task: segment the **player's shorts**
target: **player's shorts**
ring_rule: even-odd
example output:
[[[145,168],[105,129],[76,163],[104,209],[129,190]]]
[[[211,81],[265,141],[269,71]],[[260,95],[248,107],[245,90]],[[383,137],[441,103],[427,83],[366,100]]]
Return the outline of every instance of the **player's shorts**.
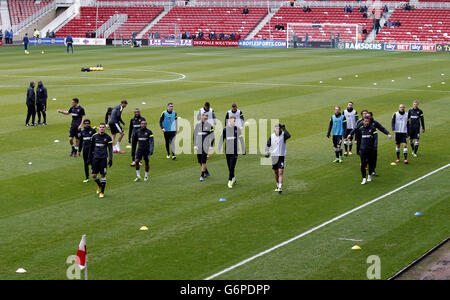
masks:
[[[123,132],[123,130],[119,123],[110,123],[111,134],[115,134],[119,133],[119,134]]]
[[[272,156],[272,168],[273,170],[280,169],[284,169],[285,167],[285,156]]]
[[[353,129],[346,129],[345,132],[344,138],[347,138],[350,134]],[[350,140],[353,140],[353,136],[352,136]]]
[[[207,153],[203,152],[202,154],[197,154],[198,163],[203,164],[207,162]]]
[[[342,145],[343,136],[339,135],[333,135],[333,145],[336,149],[337,147]]]
[[[79,133],[78,126],[80,125],[71,125],[69,132],[69,137],[74,137],[78,139],[79,137]]]
[[[396,144],[406,143],[407,141],[407,133],[397,133],[396,132],[395,137]]]
[[[409,136],[412,139],[419,139],[420,137],[420,128],[415,128],[417,129],[410,129]]]
[[[138,149],[136,153],[135,158],[140,160],[144,159],[145,162],[148,162],[149,160],[149,158],[150,154],[148,150],[146,151],[141,151]]]
[[[103,158],[97,159],[94,158],[92,162],[92,174],[97,174],[106,175],[107,171],[107,158]]]

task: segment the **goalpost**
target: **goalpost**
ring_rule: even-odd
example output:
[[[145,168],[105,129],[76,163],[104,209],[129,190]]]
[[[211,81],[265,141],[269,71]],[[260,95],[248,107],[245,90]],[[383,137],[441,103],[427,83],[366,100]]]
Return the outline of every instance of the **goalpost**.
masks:
[[[329,42],[329,47],[334,47],[334,44],[340,42],[361,42],[362,36],[361,28],[360,24],[334,23],[288,23],[286,30],[286,39],[288,48],[301,47],[309,47],[313,43],[319,42],[326,46]]]

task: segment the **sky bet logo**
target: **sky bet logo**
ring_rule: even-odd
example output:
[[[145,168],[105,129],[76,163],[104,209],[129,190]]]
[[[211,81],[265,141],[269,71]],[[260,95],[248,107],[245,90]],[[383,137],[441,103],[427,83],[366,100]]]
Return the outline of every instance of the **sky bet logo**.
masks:
[[[422,44],[411,44],[411,51],[422,51]]]

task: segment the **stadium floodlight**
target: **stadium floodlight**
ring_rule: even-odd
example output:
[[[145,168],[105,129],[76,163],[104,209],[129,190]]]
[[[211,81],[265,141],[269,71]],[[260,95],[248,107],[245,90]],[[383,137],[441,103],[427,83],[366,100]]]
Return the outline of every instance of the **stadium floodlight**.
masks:
[[[300,47],[308,47],[313,42],[321,42],[325,45],[330,42],[330,47],[334,47],[334,43],[343,42],[362,42],[361,24],[333,23],[287,23],[286,34],[287,48]]]

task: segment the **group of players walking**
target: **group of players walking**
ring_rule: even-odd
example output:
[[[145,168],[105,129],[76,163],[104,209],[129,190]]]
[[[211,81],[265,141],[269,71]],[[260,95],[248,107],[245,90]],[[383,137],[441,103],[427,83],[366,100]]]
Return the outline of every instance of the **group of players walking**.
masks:
[[[120,105],[113,108],[108,108],[105,118],[105,122],[100,123],[97,130],[86,117],[86,111],[81,107],[77,98],[72,98],[72,106],[66,111],[58,109],[58,113],[72,116],[72,121],[69,131],[69,142],[71,146],[70,156],[77,157],[83,155],[85,176],[84,183],[89,182],[89,165],[91,165],[92,178],[97,184],[97,194],[103,199],[105,189],[107,168],[112,166],[113,158],[113,153],[126,153],[120,149],[120,144],[125,133],[121,126],[126,124],[122,119],[122,113],[128,104],[126,100],[122,100]],[[240,146],[242,155],[246,155],[244,138],[241,131],[244,126],[244,117],[242,111],[233,103],[225,118],[226,126],[223,130],[219,142],[219,154],[224,144],[227,164],[229,173],[227,186],[231,189],[236,184],[235,171]],[[136,107],[133,118],[130,120],[128,141],[131,145],[131,166],[136,168],[136,182],[141,180],[140,168],[143,160],[145,164],[144,182],[149,180],[149,159],[154,151],[154,136],[152,131],[147,128],[147,120],[141,115],[140,110]],[[205,181],[210,174],[207,168],[208,155],[214,144],[214,127],[216,123],[216,117],[210,103],[206,102],[203,107],[198,110],[198,122],[195,127],[193,136],[194,150],[201,168],[200,181]],[[277,185],[276,192],[282,193],[283,171],[285,165],[286,141],[290,136],[284,125],[276,124],[274,132],[268,140],[266,150],[266,157],[272,156],[272,164]],[[168,103],[167,109],[162,112],[159,122],[160,127],[165,139],[165,146],[167,154],[166,158],[175,160],[175,139],[178,127],[177,121],[178,117],[173,103]],[[109,127],[112,137],[105,132]]]
[[[336,158],[334,162],[342,163],[342,141],[345,148],[344,156],[352,155],[353,137],[354,135],[357,142],[357,153],[360,157],[361,162],[360,164],[362,179],[361,185],[371,181],[373,176],[377,176],[376,170],[378,141],[378,130],[387,135],[390,140],[392,137],[389,132],[381,124],[374,120],[373,113],[366,110],[361,111],[362,120],[358,120],[358,115],[356,111],[353,107],[353,103],[349,102],[342,115],[340,106],[335,106],[335,113],[331,118],[328,129],[327,137],[330,137],[331,131],[333,136],[333,145]],[[403,150],[403,162],[408,165],[408,152],[407,139],[409,139],[413,157],[417,157],[420,134],[425,132],[425,128],[423,112],[419,107],[418,101],[413,101],[413,107],[406,113],[404,104],[400,104],[398,111],[393,114],[391,125],[392,130],[395,134],[396,154],[396,160],[395,164],[400,162],[401,147]]]
[[[71,146],[70,156],[77,157],[83,153],[85,176],[84,183],[89,182],[89,165],[91,165],[92,178],[97,184],[97,194],[103,199],[105,189],[107,168],[112,166],[113,153],[126,153],[119,148],[125,132],[121,126],[126,124],[122,119],[122,113],[129,103],[123,99],[120,104],[113,108],[108,108],[104,122],[100,123],[97,130],[86,117],[85,109],[80,106],[78,98],[72,98],[72,106],[66,111],[58,109],[58,113],[73,116],[69,132],[69,142]],[[362,184],[372,181],[372,176],[377,176],[376,172],[378,140],[378,130],[385,134],[391,139],[390,132],[374,119],[373,113],[366,110],[361,111],[360,121],[351,101],[342,114],[339,106],[335,106],[335,114],[331,116],[327,134],[329,138],[332,133],[335,158],[334,162],[341,163],[344,156],[352,155],[353,141],[355,137],[361,168]],[[423,112],[419,108],[419,102],[414,100],[413,107],[406,113],[403,103],[393,115],[391,126],[395,136],[397,163],[400,163],[400,153],[403,146],[403,163],[408,164],[408,154],[407,139],[409,138],[413,156],[417,157],[420,133],[425,131]],[[226,125],[221,134],[219,142],[219,154],[224,146],[229,174],[227,186],[231,189],[236,184],[235,171],[240,146],[242,155],[246,155],[244,139],[242,135],[244,124],[244,115],[233,103],[225,118]],[[136,168],[136,182],[141,180],[140,166],[145,163],[144,181],[149,181],[149,159],[154,151],[154,135],[137,107],[129,124],[128,141],[131,145],[131,166]],[[207,161],[214,144],[214,127],[216,123],[216,115],[207,101],[199,110],[193,136],[194,150],[201,168],[200,181],[205,181],[210,174],[207,168]],[[291,136],[284,124],[277,124],[266,145],[265,156],[272,158],[272,168],[274,172],[277,192],[282,193],[283,175],[285,166],[286,142]],[[167,159],[175,160],[175,140],[178,127],[177,116],[173,103],[168,103],[167,109],[162,112],[159,122],[160,128],[164,135]],[[33,117],[33,126],[34,122],[33,106],[39,103],[38,107],[43,114],[45,125],[46,121],[45,111],[47,96],[47,92],[41,81],[38,82],[37,101],[34,92],[34,82],[31,82],[27,94],[28,113],[26,123],[28,127],[29,116]],[[109,127],[112,137],[105,132]]]

